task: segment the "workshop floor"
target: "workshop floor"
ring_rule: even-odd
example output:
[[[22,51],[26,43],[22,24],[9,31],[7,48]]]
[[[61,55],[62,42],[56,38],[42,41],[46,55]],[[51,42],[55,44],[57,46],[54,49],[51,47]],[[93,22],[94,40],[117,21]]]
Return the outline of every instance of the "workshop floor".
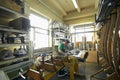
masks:
[[[100,66],[97,63],[90,63],[90,62],[86,62],[86,71],[85,71],[85,75],[83,75],[84,73],[83,73],[83,66],[81,66],[81,64],[79,64],[79,73],[81,74],[78,76],[78,75],[75,75],[75,79],[74,80],[90,80],[90,75],[94,73],[100,69]],[[62,78],[58,78],[57,75],[54,75],[50,80],[70,80],[69,75],[62,77]],[[105,77],[103,73],[97,76]],[[93,80],[96,80],[96,79],[93,79]],[[80,75],[82,75],[80,76]]]
[[[76,78],[73,80],[90,80],[90,75],[95,73],[96,71],[100,70],[100,66],[96,63],[86,62],[86,67],[85,74],[84,76],[83,69],[83,65],[82,67],[80,63],[79,66],[79,76],[77,75],[73,76]],[[61,78],[58,78],[56,74],[49,79],[50,80],[70,80],[70,79],[69,75],[67,75]],[[104,78],[105,77],[104,73],[102,73],[97,76],[99,76]],[[17,78],[19,79],[14,79],[17,80],[25,80],[21,78]],[[98,80],[96,79],[91,79],[94,80]],[[27,78],[26,80],[28,80]]]

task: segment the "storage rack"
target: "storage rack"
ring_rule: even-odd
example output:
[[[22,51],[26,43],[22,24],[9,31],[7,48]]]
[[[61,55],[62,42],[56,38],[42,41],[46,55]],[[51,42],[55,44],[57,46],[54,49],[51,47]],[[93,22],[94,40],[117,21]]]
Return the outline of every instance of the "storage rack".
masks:
[[[5,44],[0,43],[0,48],[3,48],[15,46],[27,46],[27,55],[20,57],[15,58],[8,60],[0,61],[0,70],[2,70],[7,74],[10,79],[10,80],[15,78],[21,75],[19,75],[20,70],[23,70],[22,74],[26,73],[27,70],[32,62],[31,56],[32,54],[31,42],[29,40],[29,31],[20,30],[14,29],[9,26],[8,27],[8,22],[17,18],[21,17],[28,18],[28,17],[21,13],[19,13],[15,11],[5,7],[1,6],[0,7],[0,21],[1,19],[0,26],[0,30],[1,34],[3,32],[5,33],[10,32],[16,34],[25,34],[27,37],[27,42],[25,43],[13,43],[7,44],[9,43],[3,43]]]
[[[67,40],[68,39],[69,41],[69,33],[70,35],[69,30],[69,26],[64,24],[65,23],[61,23],[57,21],[53,21],[51,24],[52,40],[52,47],[53,45],[54,49],[52,49],[57,51],[57,47],[59,42],[61,41],[59,40]]]

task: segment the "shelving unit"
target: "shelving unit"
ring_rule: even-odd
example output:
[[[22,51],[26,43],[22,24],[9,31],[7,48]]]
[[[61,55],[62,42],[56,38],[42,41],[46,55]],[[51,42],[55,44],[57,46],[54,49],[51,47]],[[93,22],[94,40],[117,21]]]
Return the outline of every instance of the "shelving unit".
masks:
[[[25,73],[29,67],[32,62],[31,56],[32,54],[32,50],[31,46],[32,48],[31,43],[29,37],[29,31],[22,30],[16,29],[13,28],[15,27],[9,26],[9,21],[22,17],[28,19],[28,17],[21,13],[19,13],[11,9],[4,7],[0,5],[0,35],[4,33],[6,34],[10,33],[16,35],[24,35],[24,37],[26,41],[24,43],[20,42],[22,43],[6,43],[8,42],[2,43],[1,41],[0,46],[0,52],[5,48],[10,49],[12,52],[13,54],[13,49],[16,48],[21,48],[19,47],[24,46],[25,48],[26,54],[22,56],[16,57],[16,56],[13,58],[5,60],[0,60],[0,70],[2,70],[7,74],[10,79],[11,80],[19,76],[20,69],[23,69],[23,72],[21,73]],[[0,37],[1,39],[1,35]]]
[[[1,44],[0,47],[5,47],[16,46],[23,46],[27,45],[28,47],[29,43],[25,43],[23,44]]]
[[[28,66],[29,65],[33,64],[32,63],[32,60],[27,60],[29,61],[26,61],[12,65],[4,67],[5,68],[1,68],[1,70],[5,70],[3,71],[7,72],[8,76],[10,79],[11,80],[15,78],[20,76],[19,73],[20,69],[21,70],[25,71],[21,73],[25,74],[27,72]],[[13,75],[14,72],[15,75]]]
[[[7,31],[17,33],[29,34],[28,33],[27,31],[18,30],[9,28],[10,29],[6,28],[0,28],[0,31],[9,32]],[[3,27],[3,25],[0,25],[0,27]],[[7,27],[8,27],[8,26],[7,25]]]
[[[9,64],[20,60],[29,58],[29,56],[25,56],[23,57],[19,57],[17,58],[4,61],[3,60],[1,64],[0,62],[0,65]]]
[[[51,31],[52,29],[52,45],[54,48],[54,50],[57,50],[57,47],[61,39],[62,40],[67,40],[68,39],[69,41],[69,26],[59,22],[55,21],[53,21],[51,25],[52,26]]]
[[[0,6],[0,10],[1,14],[4,13],[3,15],[6,16],[6,14],[8,15],[7,16],[11,15],[13,16],[9,16],[13,18],[22,17],[29,18],[27,17],[22,14],[15,11],[2,6]],[[6,12],[7,12],[7,13],[6,13]]]

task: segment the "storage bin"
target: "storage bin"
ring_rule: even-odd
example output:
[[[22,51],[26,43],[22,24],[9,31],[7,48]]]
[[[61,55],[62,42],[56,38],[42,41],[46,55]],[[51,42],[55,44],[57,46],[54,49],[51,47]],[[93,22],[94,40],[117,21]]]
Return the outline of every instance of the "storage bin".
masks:
[[[18,18],[9,22],[9,26],[13,27],[15,29],[21,30],[28,31],[30,27],[30,20],[26,18],[21,17],[19,18]]]

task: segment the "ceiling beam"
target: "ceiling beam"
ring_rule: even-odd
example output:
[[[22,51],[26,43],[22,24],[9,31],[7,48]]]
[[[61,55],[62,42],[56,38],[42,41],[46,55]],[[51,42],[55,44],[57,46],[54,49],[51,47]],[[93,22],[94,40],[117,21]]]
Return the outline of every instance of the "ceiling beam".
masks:
[[[58,17],[59,16],[52,14],[54,13],[48,10],[50,9],[47,8],[37,0],[31,1],[33,0],[29,0],[28,2],[30,5],[30,9],[35,12],[44,16],[46,16],[51,19],[55,20],[62,21],[62,18]]]
[[[60,11],[61,11],[64,16],[68,14],[66,12],[58,2],[57,0],[51,0],[57,7],[57,9],[58,7]]]
[[[76,0],[77,4],[78,8],[77,6],[77,10],[80,14],[81,9],[80,8],[79,1],[81,0]]]
[[[47,5],[42,1],[44,0],[37,0],[43,5],[45,5],[43,6],[47,8],[47,10],[48,10],[52,12],[52,13],[60,18],[62,18],[62,15],[59,15],[56,11],[52,9]]]
[[[94,9],[93,10],[93,6],[92,8],[87,8],[82,10],[80,13],[76,11],[68,13],[68,15],[63,18],[65,21],[69,20],[76,19],[88,16],[92,16],[96,14],[94,13],[98,12]]]
[[[99,1],[100,0],[95,0],[95,9],[98,9]]]
[[[95,22],[95,20],[94,16],[88,16],[90,17],[86,17],[77,19],[66,21],[65,22],[65,23],[70,25],[83,23],[90,22]]]

